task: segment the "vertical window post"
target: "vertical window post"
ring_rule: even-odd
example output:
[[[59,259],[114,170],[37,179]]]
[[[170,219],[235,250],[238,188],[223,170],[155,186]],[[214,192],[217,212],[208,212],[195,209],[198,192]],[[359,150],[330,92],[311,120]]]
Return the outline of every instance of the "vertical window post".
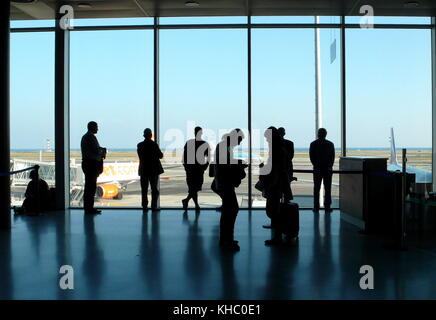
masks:
[[[160,126],[159,125],[159,112],[160,108],[159,103],[159,48],[159,27],[158,29],[159,22],[159,18],[154,16],[154,30],[153,28],[154,36],[153,53],[154,65],[154,106],[153,118],[154,126],[154,139],[156,143],[159,143]],[[158,207],[160,207],[160,196],[158,202]],[[160,183],[158,180],[158,187],[160,190]]]
[[[249,134],[248,149],[249,156],[248,157],[249,164],[248,169],[248,209],[252,209],[252,71],[251,55],[252,47],[252,36],[251,19],[250,15],[246,18],[248,19],[247,36],[247,74],[248,102],[247,100],[248,110],[248,130]]]
[[[432,191],[436,191],[436,154],[435,156],[436,148],[436,17],[432,17],[431,42],[431,50],[432,72],[432,183]]]
[[[341,73],[341,84],[340,82],[341,88],[341,156],[344,157],[346,156],[346,97],[346,49],[345,51],[346,45],[346,41],[345,16],[341,16],[341,30],[340,28],[341,39],[340,43],[341,47],[340,61],[341,67],[340,65]]]
[[[55,16],[56,16],[55,37],[55,171],[56,193],[56,208],[59,210],[64,210],[70,207],[69,162],[69,61],[70,47],[69,34],[69,30],[60,24],[64,22],[62,18],[64,15],[61,9],[64,4],[62,2],[57,5]]]
[[[9,82],[10,70],[10,61],[9,57],[10,53],[10,1],[0,1],[0,46],[3,50],[0,50],[0,83],[3,83],[0,87],[0,173],[6,173],[10,171],[10,92],[10,86]],[[10,179],[9,175],[0,176],[0,229],[8,229],[11,227],[10,206],[11,197],[10,188]]]

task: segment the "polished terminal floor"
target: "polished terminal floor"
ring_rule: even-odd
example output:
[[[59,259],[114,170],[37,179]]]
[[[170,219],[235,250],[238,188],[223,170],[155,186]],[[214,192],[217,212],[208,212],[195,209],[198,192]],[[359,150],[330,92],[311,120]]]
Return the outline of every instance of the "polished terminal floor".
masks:
[[[431,245],[421,246],[419,241],[404,251],[387,250],[383,239],[373,236],[361,235],[355,227],[340,219],[340,212],[314,214],[308,210],[300,213],[301,231],[299,240],[290,247],[271,248],[264,246],[264,240],[269,238],[270,231],[261,227],[267,220],[264,211],[241,211],[238,217],[235,233],[242,250],[236,253],[223,252],[218,248],[219,212],[205,211],[197,215],[192,210],[186,215],[180,210],[164,210],[159,213],[142,214],[139,210],[104,210],[101,216],[84,216],[81,211],[73,210],[67,213],[52,213],[37,217],[14,217],[11,232],[0,232],[0,299],[7,299],[380,299],[436,299],[436,252]],[[74,270],[74,290],[61,290],[59,286],[61,265],[71,265]],[[359,286],[361,265],[371,265],[374,270],[374,290],[362,290]]]

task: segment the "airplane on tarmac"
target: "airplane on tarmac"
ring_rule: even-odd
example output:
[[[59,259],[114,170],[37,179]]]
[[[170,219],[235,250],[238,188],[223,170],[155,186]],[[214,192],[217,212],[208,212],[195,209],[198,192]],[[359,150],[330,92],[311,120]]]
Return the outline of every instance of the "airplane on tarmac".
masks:
[[[415,184],[428,184],[432,183],[432,172],[428,170],[423,169],[411,166],[406,166],[406,172],[411,174],[415,174]],[[390,162],[387,169],[390,171],[402,171],[402,165],[398,163],[396,151],[395,141],[394,134],[394,130],[395,129],[391,128],[390,145]]]
[[[105,162],[104,164],[103,173],[97,178],[97,190],[96,194],[99,198],[121,200],[123,197],[123,193],[127,188],[128,185],[140,181],[140,176],[138,175],[139,161],[132,162]],[[163,175],[159,178],[162,180],[168,180],[172,178],[186,175],[175,175],[169,176]],[[175,168],[179,168],[181,165],[176,165],[164,166],[164,170]]]
[[[427,185],[432,183],[432,172],[424,169],[411,166],[406,166],[406,172],[410,174],[415,174],[415,184],[420,184]],[[402,165],[398,163],[395,143],[394,130],[395,129],[391,128],[390,143],[390,159],[387,168],[388,171],[402,171]],[[313,180],[299,179],[297,180],[301,182],[313,183]],[[332,182],[333,185],[339,186],[339,184]]]
[[[104,162],[103,173],[97,178],[97,197],[104,199],[114,199],[119,200],[123,198],[123,194],[126,190],[128,185],[140,181],[138,173],[139,161],[116,161],[114,162]],[[55,184],[54,176],[55,172],[55,166],[54,162],[48,162],[19,159],[11,159],[11,170],[19,170],[37,165],[40,166],[40,175],[52,188]],[[70,179],[72,190],[83,190],[84,180],[84,176],[80,165],[73,158],[70,164]],[[27,171],[22,173],[12,176],[11,181],[12,190],[15,190],[14,195],[16,195],[18,203],[20,202],[19,195],[24,193],[29,180],[29,172]],[[161,180],[169,180],[180,175],[162,175]],[[181,167],[175,164],[173,165],[164,166],[164,170]]]

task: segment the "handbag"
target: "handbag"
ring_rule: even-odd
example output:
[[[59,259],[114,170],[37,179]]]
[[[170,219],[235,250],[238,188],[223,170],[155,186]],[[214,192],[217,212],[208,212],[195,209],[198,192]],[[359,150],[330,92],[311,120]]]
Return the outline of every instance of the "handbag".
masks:
[[[209,166],[209,177],[215,177],[216,164],[214,163],[210,163]]]
[[[265,183],[263,179],[259,179],[255,185],[254,187],[259,191],[263,192],[265,189]]]
[[[103,173],[104,169],[103,160],[99,160],[101,161],[98,161],[97,171],[99,175]]]

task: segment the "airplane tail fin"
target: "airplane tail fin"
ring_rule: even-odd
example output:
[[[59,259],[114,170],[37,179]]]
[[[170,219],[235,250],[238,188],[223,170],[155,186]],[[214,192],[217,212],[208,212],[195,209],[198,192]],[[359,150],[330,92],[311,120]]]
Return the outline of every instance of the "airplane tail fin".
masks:
[[[394,134],[394,130],[391,126],[390,146],[390,164],[398,164],[397,159],[396,149],[395,142]]]

